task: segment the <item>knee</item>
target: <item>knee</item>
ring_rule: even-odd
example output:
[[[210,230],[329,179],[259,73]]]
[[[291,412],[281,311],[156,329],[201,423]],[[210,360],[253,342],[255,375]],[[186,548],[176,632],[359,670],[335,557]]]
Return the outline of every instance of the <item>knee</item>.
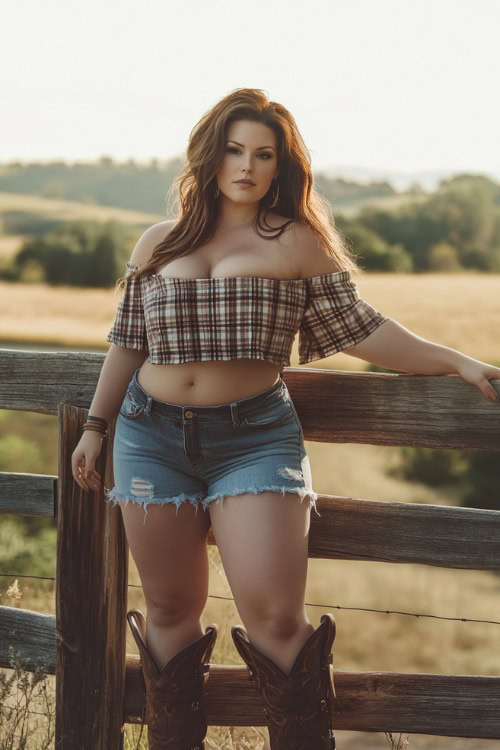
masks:
[[[171,597],[161,599],[153,597],[146,597],[148,618],[156,627],[173,627],[187,620],[199,618],[204,608],[204,603],[199,603],[181,596],[172,595]]]
[[[261,632],[265,632],[268,637],[277,640],[287,640],[295,637],[300,630],[303,629],[306,619],[305,612],[283,608],[279,609],[274,607],[261,608],[247,617],[248,623],[247,629]]]

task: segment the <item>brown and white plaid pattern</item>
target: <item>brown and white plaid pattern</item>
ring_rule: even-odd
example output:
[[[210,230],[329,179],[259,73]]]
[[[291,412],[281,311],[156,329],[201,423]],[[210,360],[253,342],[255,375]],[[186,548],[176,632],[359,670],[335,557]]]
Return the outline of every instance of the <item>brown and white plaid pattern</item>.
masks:
[[[348,270],[344,270],[308,278],[287,280],[257,277],[169,278],[156,274],[130,279],[119,304],[115,320],[106,340],[119,346],[149,351],[149,361],[154,364],[163,364],[244,358],[259,359],[290,367],[290,356],[295,336],[299,333],[299,365],[323,358],[359,343],[388,318],[361,298]],[[126,276],[137,269],[138,265],[127,262]]]

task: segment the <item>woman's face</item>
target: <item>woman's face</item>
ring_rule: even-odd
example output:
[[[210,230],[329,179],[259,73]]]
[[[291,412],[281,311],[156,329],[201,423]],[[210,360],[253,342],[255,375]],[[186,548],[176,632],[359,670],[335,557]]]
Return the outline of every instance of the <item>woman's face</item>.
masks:
[[[245,120],[232,122],[228,130],[224,157],[217,173],[217,181],[220,191],[228,198],[238,203],[256,203],[266,194],[274,178],[278,175],[277,150],[276,138],[273,130],[262,123]],[[241,179],[253,180],[254,186],[243,187],[235,183]]]

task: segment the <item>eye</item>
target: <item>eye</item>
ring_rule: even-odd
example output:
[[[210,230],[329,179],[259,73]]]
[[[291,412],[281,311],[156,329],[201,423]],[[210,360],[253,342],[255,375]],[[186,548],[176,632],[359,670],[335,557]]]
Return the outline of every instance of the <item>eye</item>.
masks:
[[[236,147],[229,147],[225,150],[229,153],[240,152],[240,149]],[[267,160],[273,157],[272,156],[269,152],[263,152],[260,154],[257,155],[259,156],[263,156],[266,158],[263,160]]]

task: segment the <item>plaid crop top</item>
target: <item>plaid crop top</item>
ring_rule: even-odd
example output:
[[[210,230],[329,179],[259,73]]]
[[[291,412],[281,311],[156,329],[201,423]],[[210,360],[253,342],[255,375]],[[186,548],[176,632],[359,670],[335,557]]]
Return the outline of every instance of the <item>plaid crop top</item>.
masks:
[[[388,318],[361,299],[348,269],[303,279],[277,279],[258,277],[170,278],[154,273],[129,280],[118,307],[115,320],[106,340],[122,347],[149,351],[148,361],[154,364],[182,363],[192,361],[225,360],[244,358],[259,359],[289,367],[292,347],[297,331],[299,335],[299,365],[323,358],[359,343]],[[138,269],[138,265],[126,262],[126,276]]]

